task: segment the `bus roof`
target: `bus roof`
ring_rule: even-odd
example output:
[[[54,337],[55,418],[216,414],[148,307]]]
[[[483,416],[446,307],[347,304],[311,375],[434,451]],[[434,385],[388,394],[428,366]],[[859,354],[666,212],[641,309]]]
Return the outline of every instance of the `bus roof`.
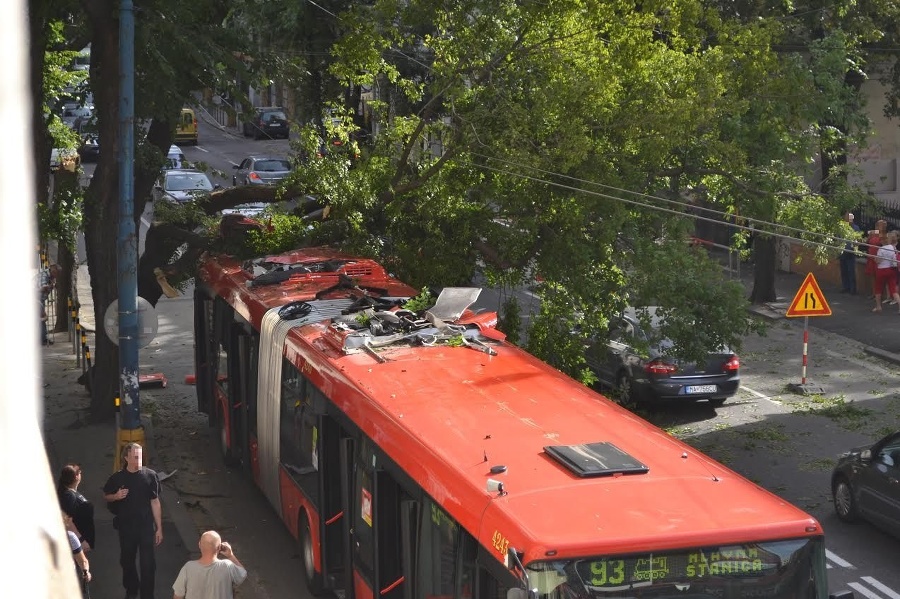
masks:
[[[503,541],[526,554],[522,562],[705,546],[821,535],[822,529],[812,517],[511,344],[486,338],[496,355],[467,346],[388,346],[375,355],[370,352],[346,352],[335,340],[334,329],[328,320],[291,330],[284,353],[327,390],[329,396],[361,429],[459,522],[504,562]],[[310,300],[323,290],[340,294],[332,279],[294,277],[289,285],[248,286],[251,274],[229,259],[213,258],[200,270],[203,280],[257,328],[265,311],[295,300]],[[549,446],[568,447],[576,462],[601,467],[619,449],[624,463],[641,465],[634,472],[582,477],[544,450]],[[350,260],[357,269],[377,264],[319,248],[294,252],[278,258],[281,264],[310,264],[327,260]],[[417,292],[381,270],[374,279],[358,278],[394,297],[413,296]],[[504,492],[488,491],[488,478],[502,483]]]

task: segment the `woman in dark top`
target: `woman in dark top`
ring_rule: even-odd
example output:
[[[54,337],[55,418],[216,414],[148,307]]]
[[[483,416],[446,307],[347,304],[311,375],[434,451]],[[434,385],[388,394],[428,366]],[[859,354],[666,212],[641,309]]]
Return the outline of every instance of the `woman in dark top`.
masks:
[[[61,470],[57,484],[57,491],[61,509],[72,518],[82,544],[87,549],[94,549],[95,543],[94,507],[77,489],[82,479],[82,472],[80,466],[76,464],[67,464]]]

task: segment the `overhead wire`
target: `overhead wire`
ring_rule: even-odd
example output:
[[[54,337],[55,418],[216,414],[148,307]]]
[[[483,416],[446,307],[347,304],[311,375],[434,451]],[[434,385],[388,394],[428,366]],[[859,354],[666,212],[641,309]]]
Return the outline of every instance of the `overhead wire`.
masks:
[[[758,219],[749,219],[713,209],[701,207],[695,205],[614,187],[553,173],[532,167],[511,163],[502,159],[496,159],[519,167],[574,180],[583,183],[592,184],[639,196],[646,197],[665,202],[670,202],[690,210],[699,209],[730,218],[761,223],[773,228],[774,231],[761,230],[748,224],[742,224],[690,213],[620,196],[604,193],[529,175],[523,173],[482,164],[469,163],[470,166],[512,176],[558,188],[621,202],[632,205],[699,221],[714,223],[753,233],[758,233],[781,239],[796,241],[832,250],[840,250],[852,253],[858,256],[865,256],[869,254],[853,249],[847,250],[845,245],[873,247],[859,240],[848,239],[782,225]],[[780,229],[788,230],[833,239],[834,243],[812,240],[777,232]],[[472,153],[478,156],[489,159],[495,159],[482,154]]]
[[[476,152],[471,152],[475,156],[504,163],[515,167],[529,169],[547,175],[571,180],[581,184],[589,185],[665,203],[682,207],[694,211],[700,211],[716,215],[727,219],[740,220],[750,223],[758,224],[765,227],[771,227],[829,239],[834,239],[834,235],[812,231],[742,215],[695,204],[613,186],[589,180],[516,163],[506,159],[494,157]],[[750,229],[760,232],[766,231],[752,227]]]

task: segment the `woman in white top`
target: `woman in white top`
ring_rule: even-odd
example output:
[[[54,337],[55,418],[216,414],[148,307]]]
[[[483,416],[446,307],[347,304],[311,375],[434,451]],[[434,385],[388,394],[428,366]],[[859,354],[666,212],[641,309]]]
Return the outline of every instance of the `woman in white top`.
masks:
[[[886,284],[889,293],[898,306],[898,313],[900,313],[900,298],[897,287],[897,253],[898,231],[890,231],[886,237],[887,243],[879,248],[875,257],[876,266],[875,287],[875,299],[876,305],[872,312],[882,312],[882,290]]]

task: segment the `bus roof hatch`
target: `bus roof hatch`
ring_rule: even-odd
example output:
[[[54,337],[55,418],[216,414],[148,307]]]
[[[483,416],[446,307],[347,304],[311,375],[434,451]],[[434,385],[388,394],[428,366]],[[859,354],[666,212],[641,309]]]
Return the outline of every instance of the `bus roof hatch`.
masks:
[[[545,446],[544,451],[558,462],[580,477],[589,477],[608,476],[616,474],[642,474],[650,471],[647,466],[609,442],[598,442],[587,444],[564,446]]]

